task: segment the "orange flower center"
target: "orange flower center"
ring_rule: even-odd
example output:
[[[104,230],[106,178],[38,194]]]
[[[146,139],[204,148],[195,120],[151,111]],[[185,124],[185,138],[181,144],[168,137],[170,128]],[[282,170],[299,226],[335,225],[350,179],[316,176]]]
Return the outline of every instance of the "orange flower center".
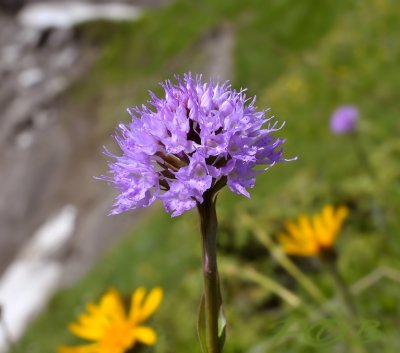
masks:
[[[135,340],[134,331],[134,326],[128,321],[121,322],[115,323],[108,328],[104,335],[99,343],[105,352],[116,353],[123,353],[129,348],[133,346]]]

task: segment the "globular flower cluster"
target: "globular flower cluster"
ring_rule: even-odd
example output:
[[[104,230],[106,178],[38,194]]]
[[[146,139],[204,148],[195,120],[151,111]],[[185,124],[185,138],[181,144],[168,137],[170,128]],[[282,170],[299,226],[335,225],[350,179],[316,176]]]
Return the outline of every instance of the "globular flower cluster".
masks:
[[[109,166],[111,176],[100,177],[110,182],[120,191],[111,214],[116,214],[129,210],[148,206],[158,199],[162,200],[166,210],[174,217],[202,203],[205,192],[219,191],[225,184],[235,193],[250,196],[247,189],[254,187],[256,175],[278,162],[284,161],[280,147],[285,140],[272,137],[271,132],[278,130],[277,122],[271,123],[271,118],[266,118],[266,111],[257,111],[254,105],[255,99],[246,98],[245,90],[234,91],[228,82],[221,84],[212,82],[202,83],[201,76],[194,77],[190,74],[185,74],[183,78],[176,76],[177,84],[167,81],[161,85],[165,91],[165,98],[160,99],[151,92],[150,108],[145,106],[128,109],[133,121],[129,124],[120,124],[114,137],[122,151],[122,156],[114,155],[106,150],[106,154],[116,159]]]
[[[332,115],[330,123],[331,131],[335,134],[349,134],[354,133],[357,129],[358,122],[359,118],[359,113],[358,109],[354,106],[350,105],[344,105],[336,109]]]

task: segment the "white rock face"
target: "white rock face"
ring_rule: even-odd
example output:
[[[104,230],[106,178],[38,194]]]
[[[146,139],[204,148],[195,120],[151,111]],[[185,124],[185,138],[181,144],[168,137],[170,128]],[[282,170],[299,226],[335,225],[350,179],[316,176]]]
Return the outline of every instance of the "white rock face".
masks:
[[[18,17],[19,22],[26,27],[39,30],[43,30],[49,28],[70,28],[77,24],[84,22],[100,19],[115,21],[130,20],[138,19],[141,15],[142,11],[137,7],[132,5],[117,3],[103,4],[99,4],[69,1],[52,3],[47,2],[28,5],[23,8]]]
[[[30,68],[20,73],[18,80],[19,84],[24,87],[29,87],[33,86],[42,81],[43,81],[44,77],[43,71],[39,68]]]
[[[23,333],[27,325],[42,308],[46,305],[48,300],[57,288],[63,269],[61,262],[57,258],[57,254],[63,249],[70,239],[75,228],[75,222],[78,210],[73,206],[67,204],[61,211],[42,226],[33,236],[19,254],[16,259],[8,268],[0,280],[0,304],[2,308],[2,318],[13,340],[17,340]],[[0,352],[4,353],[7,349],[7,338],[0,324]]]

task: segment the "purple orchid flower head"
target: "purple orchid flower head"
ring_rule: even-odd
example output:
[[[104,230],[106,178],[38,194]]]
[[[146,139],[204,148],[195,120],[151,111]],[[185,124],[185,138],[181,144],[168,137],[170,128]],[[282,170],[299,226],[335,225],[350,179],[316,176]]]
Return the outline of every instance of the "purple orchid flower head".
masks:
[[[356,132],[359,118],[359,113],[358,109],[354,106],[350,105],[341,106],[335,110],[331,117],[330,124],[331,131],[335,134],[347,134]]]
[[[183,79],[176,75],[176,84],[168,80],[161,85],[165,92],[165,98],[158,98],[150,91],[151,99],[148,106],[127,109],[133,120],[128,124],[119,124],[114,137],[123,154],[116,156],[105,149],[105,154],[115,159],[109,165],[109,175],[99,177],[109,182],[120,191],[111,214],[117,214],[130,210],[148,206],[158,199],[162,201],[167,212],[173,216],[177,216],[203,202],[203,195],[207,192],[216,192],[226,185],[235,193],[250,196],[247,190],[255,185],[255,176],[278,162],[286,161],[282,156],[280,146],[284,143],[283,139],[271,137],[271,133],[280,129],[277,122],[270,122],[274,117],[266,118],[266,111],[258,111],[254,105],[255,99],[247,98],[243,89],[239,91],[233,90],[228,82],[222,84],[211,81],[203,84],[201,76],[193,77],[190,73],[184,75]]]

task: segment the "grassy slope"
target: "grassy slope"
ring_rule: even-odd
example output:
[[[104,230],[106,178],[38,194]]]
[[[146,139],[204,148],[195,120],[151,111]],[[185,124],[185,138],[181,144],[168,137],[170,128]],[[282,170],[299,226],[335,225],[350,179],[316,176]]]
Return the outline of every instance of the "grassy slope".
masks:
[[[354,281],[379,265],[388,265],[399,268],[399,225],[396,220],[399,210],[399,173],[397,165],[400,148],[394,137],[399,135],[400,126],[397,117],[400,105],[396,95],[399,91],[400,73],[398,69],[400,23],[393,0],[348,1],[247,1],[204,1],[200,4],[182,0],[156,14],[149,14],[141,23],[106,26],[99,24],[82,29],[88,41],[104,44],[104,53],[92,73],[75,87],[71,96],[74,103],[90,109],[95,101],[99,133],[108,132],[122,114],[121,106],[137,104],[145,99],[143,87],[153,89],[155,82],[191,68],[191,63],[197,57],[196,42],[211,28],[226,20],[234,25],[236,36],[234,85],[249,87],[250,93],[257,93],[259,106],[269,105],[287,124],[280,134],[288,138],[285,150],[287,156],[299,155],[299,161],[278,166],[258,178],[251,201],[223,191],[219,204],[221,226],[229,225],[233,215],[246,210],[254,214],[255,219],[273,234],[285,218],[295,216],[300,212],[313,212],[327,202],[345,202],[353,207],[347,228],[338,244],[342,254],[340,264],[347,280]],[[60,292],[52,301],[48,309],[35,323],[14,352],[51,353],[59,343],[74,342],[64,327],[82,310],[85,301],[97,298],[106,288],[113,286],[126,293],[141,285],[148,286],[161,285],[165,288],[166,300],[152,322],[161,336],[154,352],[197,352],[195,318],[201,285],[199,270],[199,243],[195,213],[186,214],[178,219],[171,220],[160,211],[105,257],[94,270],[74,287]],[[226,352],[264,352],[255,348],[261,342],[268,344],[268,318],[274,314],[260,308],[250,298],[269,295],[231,279],[225,282],[230,328]],[[329,114],[335,106],[348,102],[358,104],[362,113],[362,141],[378,173],[378,182],[371,183],[357,159],[350,139],[331,136],[328,129]],[[388,339],[385,347],[378,347],[381,352],[393,352],[399,343],[397,336],[399,287],[387,281],[360,296],[359,306],[364,317],[374,317],[382,320]],[[370,219],[370,197],[375,198],[389,220],[389,237],[378,233]],[[278,346],[275,351],[307,352],[322,351],[289,340],[285,345]],[[320,272],[311,274],[328,296],[333,292],[329,280]],[[270,272],[269,261],[258,261],[254,265]]]

